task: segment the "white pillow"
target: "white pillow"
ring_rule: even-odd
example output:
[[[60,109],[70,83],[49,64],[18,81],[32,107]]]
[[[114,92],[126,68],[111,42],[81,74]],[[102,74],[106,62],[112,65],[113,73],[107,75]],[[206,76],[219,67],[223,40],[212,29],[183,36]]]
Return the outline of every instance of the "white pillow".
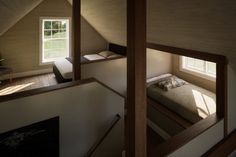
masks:
[[[114,52],[108,51],[103,51],[99,53],[98,54],[106,58],[108,58],[110,56],[116,54]]]
[[[87,54],[89,55],[84,55],[83,57],[90,61],[97,60],[106,59],[102,56],[97,54]]]
[[[167,74],[163,74],[155,77],[149,78],[148,78],[146,82],[147,82],[148,86],[153,84],[157,82],[158,80],[168,77],[172,76],[172,74],[168,73]]]
[[[107,57],[108,58],[116,58],[121,57],[123,56],[118,54],[114,54]]]

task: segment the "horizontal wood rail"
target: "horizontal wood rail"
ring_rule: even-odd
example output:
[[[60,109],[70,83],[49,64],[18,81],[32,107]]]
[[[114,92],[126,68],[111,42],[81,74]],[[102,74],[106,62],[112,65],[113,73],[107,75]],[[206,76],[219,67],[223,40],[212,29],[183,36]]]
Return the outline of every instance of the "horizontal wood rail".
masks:
[[[209,61],[223,64],[227,64],[227,60],[225,56],[211,53],[198,51],[194,50],[187,49],[174,47],[170,46],[163,45],[152,43],[147,43],[147,47],[151,49],[153,49],[161,51],[178,55],[184,55],[182,56],[192,57],[200,59]]]
[[[174,112],[168,109],[162,105],[159,104],[150,98],[147,98],[147,104],[150,105],[151,105],[157,110],[166,116],[170,119],[172,120],[181,126],[186,129],[187,128],[188,128],[194,124],[192,123],[191,123],[178,115]]]
[[[149,155],[151,157],[160,157],[167,156],[172,153],[176,150],[183,146],[185,144],[193,139],[205,131],[213,126],[222,119],[218,118],[216,114],[213,114],[204,119],[189,127],[189,128],[174,136],[172,138],[150,150]]]
[[[225,138],[203,155],[203,157],[215,157],[217,156],[222,157],[226,157],[235,150],[236,150],[236,131],[235,129],[232,133]]]
[[[115,126],[119,121],[121,118],[122,117],[118,114],[117,114],[114,119],[113,122],[112,122],[110,127],[109,127],[101,138],[95,142],[96,143],[92,146],[84,157],[91,157],[93,154],[102,143],[106,138]]]
[[[116,91],[94,78],[87,78],[89,79],[85,79],[77,81],[68,82],[46,87],[24,91],[11,94],[2,96],[0,96],[0,103],[3,102],[12,100],[26,97],[36,95],[50,92],[58,90],[75,86],[78,86],[91,83],[94,82],[96,82],[108,89],[112,92],[120,96],[125,99],[125,97]]]

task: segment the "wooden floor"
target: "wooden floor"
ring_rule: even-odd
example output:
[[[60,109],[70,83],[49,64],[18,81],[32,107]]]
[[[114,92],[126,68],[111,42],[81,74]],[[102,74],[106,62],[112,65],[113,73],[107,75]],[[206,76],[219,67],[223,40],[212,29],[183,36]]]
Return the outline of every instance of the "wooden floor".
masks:
[[[58,84],[56,80],[55,75],[52,73],[48,73],[50,74],[46,74],[29,77],[13,79],[11,83],[9,80],[7,80],[3,81],[0,85],[0,96],[11,94],[17,92],[34,89],[38,88],[45,87]]]

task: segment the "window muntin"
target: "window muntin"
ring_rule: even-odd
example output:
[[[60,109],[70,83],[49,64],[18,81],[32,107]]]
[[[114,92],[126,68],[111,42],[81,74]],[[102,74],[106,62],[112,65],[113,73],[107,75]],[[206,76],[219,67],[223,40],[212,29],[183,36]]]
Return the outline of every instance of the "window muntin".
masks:
[[[193,73],[201,74],[197,76],[205,75],[207,77],[214,78],[215,80],[216,76],[216,63],[211,62],[198,59],[189,57],[182,56],[181,59],[182,60],[181,69],[185,70],[186,72]]]
[[[69,57],[70,45],[70,30],[69,19],[67,18],[60,19],[50,18],[43,18],[41,21],[41,63],[46,63],[55,61],[58,59],[62,58]]]

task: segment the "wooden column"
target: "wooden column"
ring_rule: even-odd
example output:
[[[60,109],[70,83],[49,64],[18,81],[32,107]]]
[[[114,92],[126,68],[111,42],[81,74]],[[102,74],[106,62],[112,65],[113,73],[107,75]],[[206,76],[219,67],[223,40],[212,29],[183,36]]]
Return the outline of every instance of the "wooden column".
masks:
[[[81,13],[80,15],[81,9],[81,1],[79,0],[73,0],[73,21],[72,19],[73,27],[72,35],[73,37],[73,56],[73,64],[74,80],[80,80],[81,78],[81,66],[80,62],[81,50]]]
[[[127,0],[127,51],[128,49],[127,58],[127,110],[126,133],[126,155],[129,157],[145,157],[147,153],[146,152],[146,107],[147,109],[146,100],[146,0]]]

